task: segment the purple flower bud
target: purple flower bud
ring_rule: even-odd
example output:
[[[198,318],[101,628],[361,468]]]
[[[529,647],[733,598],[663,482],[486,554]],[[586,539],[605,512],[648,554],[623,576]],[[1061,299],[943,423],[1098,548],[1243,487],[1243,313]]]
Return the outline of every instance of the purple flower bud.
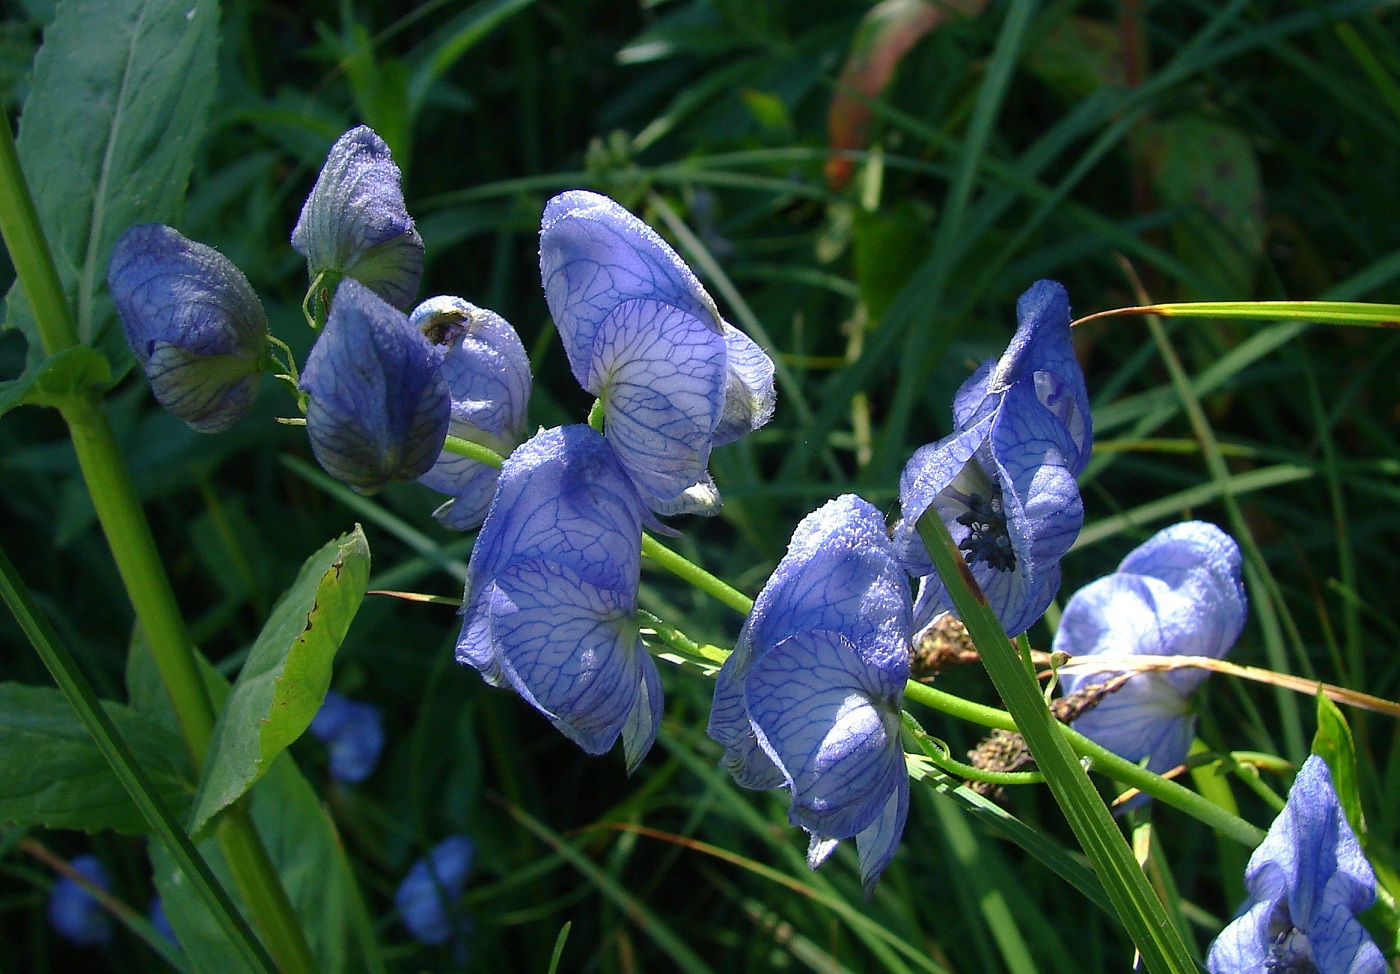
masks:
[[[1376,900],[1376,878],[1338,800],[1327,764],[1314,754],[1306,760],[1289,792],[1287,803],[1248,862],[1244,876],[1249,898],[1211,946],[1206,963],[1211,974],[1343,972],[1347,974],[1382,974],[1387,969],[1383,955],[1357,916]]]
[[[452,398],[449,434],[487,447],[506,457],[524,438],[531,379],[529,359],[515,330],[499,315],[452,296],[438,296],[421,303],[410,316],[410,323],[447,351],[441,371]],[[453,496],[433,514],[445,526],[464,531],[478,527],[484,518],[498,479],[498,469],[445,450],[419,481],[434,490]]]
[[[307,258],[309,275],[313,280],[324,272],[357,279],[394,307],[406,311],[417,292],[423,268],[424,244],[405,208],[399,168],[392,162],[387,144],[366,125],[345,132],[335,143],[302,210],[291,239],[294,249]]]
[[[149,224],[132,227],[119,239],[109,265],[108,282],[127,340],[150,381],[154,395],[164,408],[199,432],[214,433],[228,429],[252,409],[260,376],[260,363],[267,347],[267,324],[261,304],[243,274],[226,257],[209,247],[187,239],[167,225]]]
[[[376,766],[384,745],[383,717],[380,709],[374,705],[352,700],[334,690],[329,690],[321,707],[309,725],[310,732],[328,748],[330,763],[330,775],[336,780],[353,784],[365,780]]]
[[[60,876],[55,882],[48,903],[48,915],[50,923],[59,934],[78,946],[106,946],[111,942],[113,931],[110,917],[92,894],[76,881],[66,876]],[[72,868],[91,884],[105,891],[110,890],[110,880],[101,862],[90,853],[75,857],[71,862]]]
[[[433,344],[399,312],[353,278],[340,283],[324,331],[308,356],[299,387],[310,396],[305,420],[313,452],[324,470],[363,494],[371,494],[392,480],[414,480],[428,471],[440,455],[450,420],[450,393],[440,371],[445,350]]]

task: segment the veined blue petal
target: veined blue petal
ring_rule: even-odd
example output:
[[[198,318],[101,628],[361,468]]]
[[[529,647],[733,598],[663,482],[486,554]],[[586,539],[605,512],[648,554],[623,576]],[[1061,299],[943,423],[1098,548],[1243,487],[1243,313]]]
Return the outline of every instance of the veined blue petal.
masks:
[[[246,278],[228,258],[164,225],[148,224],[131,227],[117,242],[108,270],[108,283],[128,341],[151,382],[153,392],[164,408],[200,432],[222,432],[247,414],[256,396],[260,361],[266,350],[268,329],[263,309]]]
[[[523,439],[531,382],[528,357],[514,329],[501,316],[453,296],[437,296],[419,304],[408,320],[435,344],[446,349],[441,372],[451,397],[451,417],[448,434],[488,447],[505,457]],[[458,530],[471,530],[483,522],[499,473],[492,467],[444,450],[420,482],[434,490],[454,496],[433,513],[442,524]]]
[[[782,770],[793,797],[789,818],[794,824],[831,838],[851,838],[871,824],[880,814],[898,779],[906,777],[899,733],[898,701],[903,689],[879,669],[868,665],[856,649],[837,632],[817,630],[795,634],[773,646],[755,662],[745,682],[745,702],[761,746]]]
[[[1250,898],[1211,947],[1206,964],[1212,974],[1243,974],[1260,970],[1344,972],[1351,974],[1382,974],[1386,969],[1384,957],[1357,916],[1376,900],[1376,877],[1341,809],[1325,761],[1314,754],[1305,762],[1289,794],[1288,801],[1263,842],[1253,851],[1244,876]]]
[[[723,324],[713,301],[688,266],[655,231],[612,199],[595,193],[574,189],[550,199],[542,216],[540,248],[541,275],[550,312],[560,333],[576,379],[586,387],[597,330],[620,303],[640,299],[670,305],[720,334]]]
[[[771,418],[775,407],[774,364],[766,352],[746,334],[726,322],[723,333],[726,348],[727,362],[723,412],[712,436],[713,445],[718,446],[734,441],[766,424]]]
[[[907,774],[902,767],[893,793],[886,802],[879,816],[855,837],[863,887],[867,897],[873,895],[874,886],[880,875],[893,859],[906,822],[909,803],[909,782]]]
[[[401,173],[391,159],[387,144],[366,125],[345,132],[335,143],[302,210],[291,239],[293,249],[307,258],[309,275],[313,280],[325,270],[355,278],[399,310],[407,309],[417,291],[423,267],[423,243],[405,207],[401,186]]]
[[[725,363],[724,339],[694,317],[673,307],[645,299],[619,303],[598,328],[586,388],[604,400],[606,437],[651,507],[659,513],[715,513],[720,502],[712,487],[697,497],[687,493],[697,484],[710,485],[707,467],[712,431],[723,407]]]
[[[447,838],[430,850],[426,857],[415,862],[395,892],[395,905],[406,927],[418,942],[433,946],[445,944],[452,938],[454,930],[463,926],[464,918],[451,916],[455,901],[461,897],[469,878],[474,854],[474,844],[468,837],[458,835]]]
[[[501,595],[491,610],[491,632],[507,679],[527,702],[541,710],[559,730],[590,754],[603,754],[615,744],[636,704],[644,682],[642,663],[651,661],[641,645],[634,593],[595,587],[565,565],[540,559],[515,563],[491,581]]]
[[[372,493],[391,480],[413,480],[431,468],[441,451],[450,418],[450,395],[440,372],[443,351],[432,345],[404,316],[354,279],[346,279],[339,287],[325,329],[308,356],[299,387],[308,394],[307,429],[314,455],[326,470],[361,493]]]

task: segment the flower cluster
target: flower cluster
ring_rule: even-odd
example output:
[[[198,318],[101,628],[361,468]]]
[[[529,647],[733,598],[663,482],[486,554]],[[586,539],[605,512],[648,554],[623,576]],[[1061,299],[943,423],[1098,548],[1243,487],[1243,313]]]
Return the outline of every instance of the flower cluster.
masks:
[[[1064,288],[1054,281],[1039,281],[1018,299],[1018,329],[1002,358],[987,361],[958,389],[953,405],[955,429],[948,437],[918,449],[905,467],[900,480],[901,519],[894,534],[909,572],[922,579],[915,611],[916,626],[923,627],[952,605],[917,533],[917,521],[931,508],[945,522],[1007,634],[1014,636],[1028,629],[1044,612],[1060,587],[1059,560],[1076,538],[1083,521],[1083,509],[1075,478],[1087,464],[1092,446],[1092,427],[1085,384],[1071,347],[1069,302]]]
[[[1315,754],[1307,759],[1295,780],[1284,809],[1246,865],[1245,882],[1249,898],[1211,946],[1206,965],[1211,974],[1342,972],[1349,974],[1380,974],[1387,969],[1383,955],[1357,916],[1376,900],[1376,877],[1340,805],[1327,764]]]
[[[1241,555],[1235,541],[1213,524],[1186,521],[1160,531],[1128,555],[1116,571],[1076,592],[1064,610],[1053,648],[1072,657],[1149,655],[1223,657],[1239,636],[1246,618],[1247,600],[1241,577]],[[1194,737],[1195,721],[1188,702],[1207,674],[1198,667],[1137,674],[1073,722],[1075,729],[1117,754],[1160,774],[1178,765],[1186,756]],[[1066,695],[1113,678],[1117,671],[1076,666],[1061,674],[1061,687]]]

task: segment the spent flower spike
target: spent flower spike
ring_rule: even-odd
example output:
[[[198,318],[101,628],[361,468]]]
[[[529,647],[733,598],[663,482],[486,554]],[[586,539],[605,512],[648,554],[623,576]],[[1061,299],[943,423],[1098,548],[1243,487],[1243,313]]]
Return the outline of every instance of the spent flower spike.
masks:
[[[491,685],[509,685],[589,754],[605,753],[622,737],[628,770],[635,768],[654,742],[661,715],[662,690],[656,666],[641,644],[637,607],[644,503],[604,437],[586,425],[541,430],[504,461],[495,495],[469,561],[457,658],[476,667]]]
[[[383,717],[379,708],[371,704],[353,700],[334,690],[329,690],[319,710],[309,725],[310,732],[328,748],[330,776],[338,781],[354,784],[365,780],[376,767],[384,745]]]
[[[752,340],[722,319],[712,299],[683,260],[646,224],[609,197],[577,189],[554,197],[546,206],[541,225],[540,266],[547,302],[577,381],[604,404],[605,434],[651,509],[662,516],[680,513],[714,514],[721,501],[707,469],[710,450],[763,425],[771,417],[774,400],[772,361]]]
[[[111,919],[96,898],[83,886],[68,876],[59,876],[55,882],[48,903],[47,911],[50,923],[59,934],[78,946],[105,946],[111,942],[113,933]],[[110,889],[110,880],[104,866],[96,856],[84,854],[73,858],[70,864],[75,871],[94,886],[105,891]]]
[[[1211,974],[1382,974],[1387,969],[1383,955],[1357,916],[1376,900],[1376,878],[1338,800],[1327,765],[1321,757],[1312,754],[1299,771],[1284,808],[1246,865],[1245,884],[1250,897],[1233,920],[1210,947],[1206,965]]]
[[[462,894],[469,878],[474,854],[474,843],[465,836],[453,835],[434,846],[425,857],[412,865],[395,893],[395,904],[406,927],[418,942],[431,946],[439,946],[448,942],[464,923],[466,917],[453,918],[453,904]]]
[[[1175,524],[1157,533],[1122,560],[1117,571],[1077,591],[1066,606],[1052,648],[1070,656],[1187,655],[1223,658],[1242,631],[1247,612],[1247,599],[1241,578],[1242,559],[1236,542],[1215,525],[1198,521]],[[1073,722],[1074,728],[1107,749],[1132,762],[1147,761],[1147,768],[1160,774],[1182,763],[1194,738],[1195,720],[1189,701],[1208,673],[1198,667],[1138,673]],[[1060,683],[1065,694],[1111,679],[1120,671],[1074,668],[1061,672]]]
[[[1060,587],[1059,561],[1072,544],[1083,524],[1083,508],[1075,478],[1087,462],[1093,442],[1083,377],[1070,346],[1069,307],[1063,287],[1054,281],[1039,281],[1017,302],[1020,326],[1002,359],[986,362],[960,388],[954,399],[955,432],[917,450],[906,465],[900,479],[901,518],[894,535],[907,571],[922,579],[915,610],[916,626],[923,627],[952,606],[945,587],[936,573],[915,525],[932,508],[944,522],[1009,636],[1026,631],[1044,612]]]
[[[306,423],[313,454],[326,471],[362,494],[372,494],[392,480],[414,480],[432,468],[441,453],[451,417],[450,391],[440,371],[446,350],[434,344],[401,313],[353,278],[340,283],[325,328],[308,356],[299,386],[308,396]]]
[[[248,280],[228,258],[208,246],[188,239],[169,226],[145,223],[128,229],[117,242],[109,267],[108,282],[127,339],[161,406],[199,432],[216,433],[228,429],[247,414],[254,402],[268,340],[268,328],[263,309]]]
[[[812,834],[809,862],[814,868],[832,853],[837,840],[855,837],[863,881],[868,892],[894,855],[908,810],[908,781],[900,738],[902,696],[908,677],[912,614],[909,586],[878,510],[857,496],[844,494],[806,517],[796,529],[786,554],[757,599],[735,647],[719,674],[707,733],[726,748],[725,764],[740,785],[751,788],[786,786],[793,792],[789,819]]]
[[[456,296],[437,296],[424,301],[410,314],[409,321],[436,344],[447,348],[441,371],[452,399],[448,434],[477,443],[505,457],[524,439],[531,378],[529,358],[514,328],[495,312],[479,308]],[[498,479],[498,468],[444,450],[430,470],[419,478],[421,483],[438,492],[453,496],[433,513],[443,525],[465,531],[478,527],[484,518]]]
[[[407,310],[417,293],[423,268],[424,244],[405,207],[400,171],[391,159],[388,145],[366,125],[345,132],[333,145],[302,210],[291,237],[292,247],[307,259],[310,279],[322,277],[332,289],[342,276],[355,278],[397,309]]]

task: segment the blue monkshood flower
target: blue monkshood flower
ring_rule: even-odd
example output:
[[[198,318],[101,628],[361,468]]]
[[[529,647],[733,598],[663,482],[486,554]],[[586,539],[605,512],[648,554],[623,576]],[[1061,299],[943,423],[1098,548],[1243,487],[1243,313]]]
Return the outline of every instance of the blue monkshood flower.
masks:
[[[654,741],[661,715],[662,690],[656,666],[641,644],[637,607],[644,504],[612,449],[593,428],[577,425],[538,432],[505,460],[493,502],[471,553],[463,605],[464,620],[456,651],[458,660],[475,666],[491,685],[509,685],[589,754],[603,754],[622,737],[628,770],[635,768]]]
[[[178,941],[164,908],[161,896],[157,895],[152,898],[148,912],[151,924],[155,931],[173,944],[178,945]]]
[[[128,342],[149,379],[154,394],[164,408],[199,432],[214,433],[226,430],[249,412],[254,401],[269,337],[264,310],[246,278],[229,259],[210,247],[187,239],[167,225],[147,224],[129,228],[118,241],[109,266],[108,283]]]
[[[651,228],[610,198],[586,191],[569,191],[549,201],[542,219],[540,261],[547,302],[577,381],[604,404],[605,434],[651,509],[661,515],[684,513],[712,514],[719,509],[719,495],[707,471],[710,447],[730,442],[768,422],[774,408],[773,363],[760,347],[721,317],[714,303],[688,266]]]
[[[1087,461],[1093,441],[1084,382],[1069,343],[1069,309],[1063,288],[1053,281],[1040,281],[1018,301],[1019,329],[1001,360],[987,362],[960,387],[954,402],[955,433],[917,450],[900,476],[901,519],[894,536],[907,570],[922,579],[915,610],[916,626],[923,627],[952,604],[916,530],[917,520],[932,507],[944,521],[1008,635],[1023,633],[1042,615],[1060,587],[1059,562],[1083,526],[1083,508],[1075,477]]]
[[[878,511],[859,497],[844,494],[806,517],[796,528],[787,553],[758,597],[734,649],[719,674],[707,733],[726,748],[725,764],[740,785],[751,788],[789,787],[793,793],[789,819],[812,834],[809,862],[814,868],[832,853],[837,840],[855,837],[863,881],[868,891],[893,857],[908,810],[908,782],[900,739],[902,696],[909,672],[912,608],[908,582]]]
[[[1376,899],[1376,877],[1346,819],[1324,760],[1314,754],[1304,763],[1290,791],[1287,803],[1248,862],[1244,876],[1249,899],[1211,946],[1206,967],[1213,974],[1382,974],[1387,969],[1381,952],[1357,917]]]
[[[396,891],[395,903],[405,925],[417,941],[430,946],[439,946],[448,942],[463,925],[466,917],[452,917],[455,901],[461,897],[470,874],[475,844],[467,837],[458,835],[449,837],[431,849],[426,857],[414,863]]]
[[[341,282],[323,332],[309,353],[299,386],[309,397],[305,420],[313,454],[326,471],[361,493],[371,494],[392,480],[414,480],[428,471],[440,455],[450,420],[451,396],[440,370],[446,349],[435,345],[401,313],[353,278]]]
[[[401,186],[401,174],[383,140],[366,125],[345,132],[335,143],[302,210],[291,239],[292,247],[307,259],[309,274],[313,281],[324,273],[357,279],[394,307],[407,310],[417,292],[423,268],[424,244],[406,209]]]
[[[1247,600],[1241,579],[1241,555],[1235,541],[1213,524],[1186,521],[1163,529],[1128,555],[1114,572],[1076,592],[1064,610],[1052,647],[1071,656],[1186,655],[1222,658],[1238,638],[1247,615]],[[1134,762],[1146,760],[1148,769],[1160,774],[1178,765],[1186,757],[1195,733],[1195,721],[1188,702],[1208,673],[1201,668],[1141,672],[1073,722],[1074,728],[1121,757]],[[1074,668],[1061,672],[1060,683],[1065,694],[1110,679],[1122,671]]]
[[[110,943],[113,934],[111,919],[96,898],[84,887],[68,876],[60,876],[53,886],[47,909],[49,920],[55,931],[78,946],[104,946]],[[70,864],[75,871],[94,886],[104,891],[110,890],[110,880],[101,862],[94,855],[84,854],[74,858]]]
[[[328,748],[331,778],[351,784],[365,780],[377,764],[384,745],[383,719],[380,709],[372,704],[352,700],[334,690],[329,690],[320,708],[309,726],[310,732]]]
[[[408,319],[436,344],[447,348],[441,372],[451,394],[451,420],[447,433],[487,447],[505,457],[524,439],[531,382],[529,358],[515,330],[499,315],[453,296],[437,296],[422,302]],[[497,483],[498,469],[445,450],[419,481],[437,492],[454,495],[433,514],[445,526],[464,531],[480,526]]]

